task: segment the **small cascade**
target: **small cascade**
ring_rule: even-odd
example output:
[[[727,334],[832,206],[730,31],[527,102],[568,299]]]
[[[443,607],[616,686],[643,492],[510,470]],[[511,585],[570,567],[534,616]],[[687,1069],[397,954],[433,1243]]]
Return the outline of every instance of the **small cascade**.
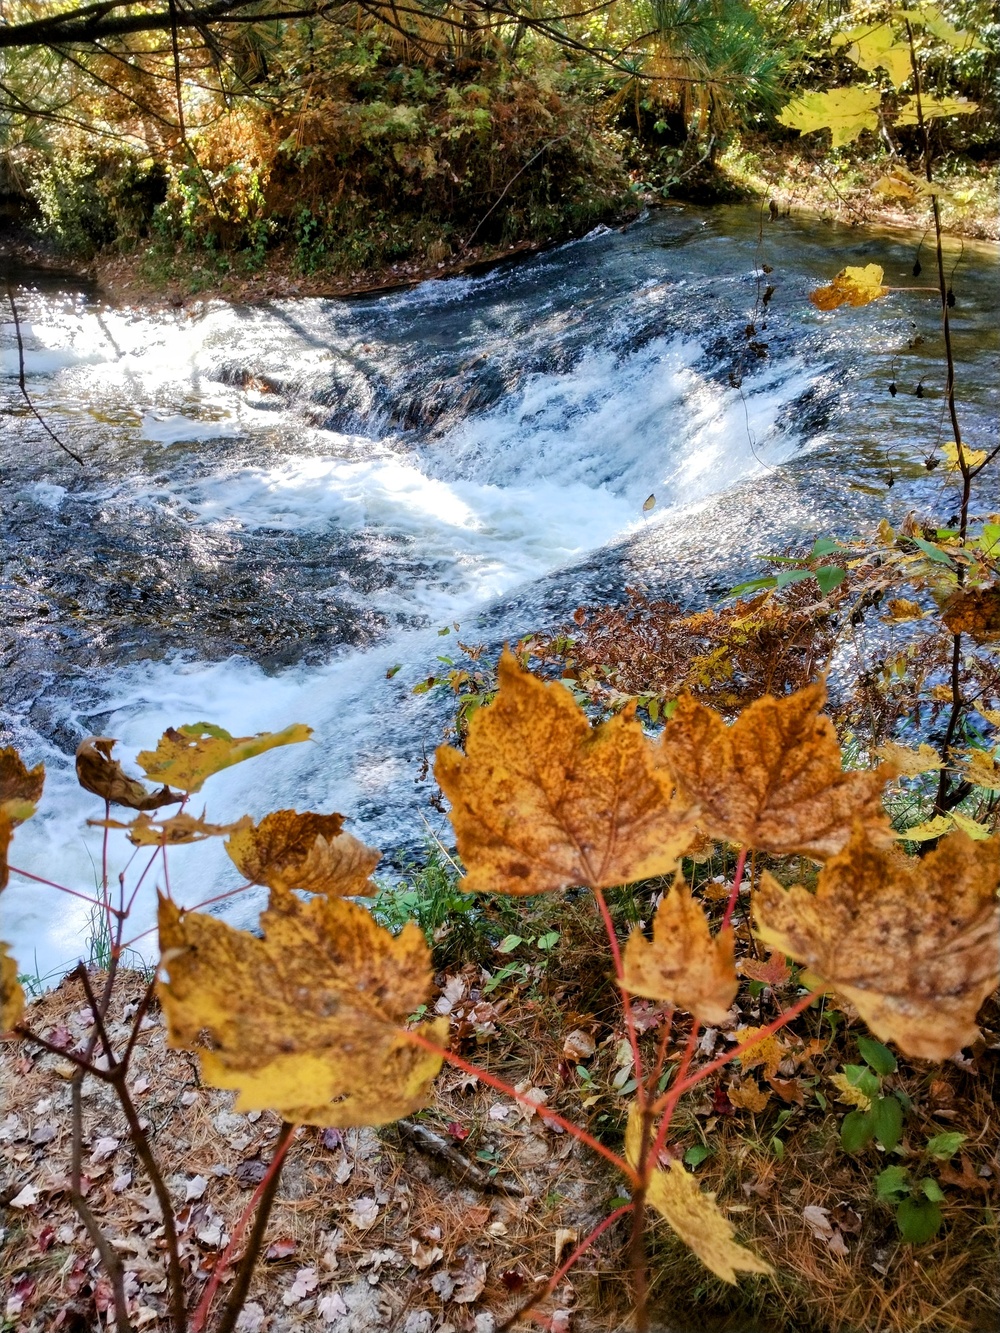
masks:
[[[419,850],[433,786],[425,765],[447,722],[449,701],[412,692],[457,638],[496,646],[533,628],[563,624],[578,604],[619,597],[628,585],[702,604],[740,579],[757,552],[855,526],[884,505],[888,439],[901,506],[938,481],[919,464],[929,402],[881,393],[881,376],[933,377],[933,350],[908,343],[911,312],[901,304],[825,317],[807,303],[808,289],[857,256],[876,257],[896,283],[913,265],[904,241],[850,233],[849,242],[792,222],[764,241],[777,295],[761,308],[759,219],[753,209],[663,211],[624,232],[608,231],[489,273],[351,301],[306,300],[139,315],[102,307],[91,294],[23,290],[26,383],[48,425],[86,459],[82,470],[58,451],[20,402],[12,329],[2,339],[3,504],[10,624],[3,650],[3,736],[49,769],[42,811],[17,832],[16,864],[70,884],[90,883],[101,839],[85,825],[94,803],[75,786],[71,752],[85,733],[118,736],[126,760],[170,725],[207,718],[240,735],[306,721],[315,740],[220,774],[204,793],[212,817],[220,820],[283,806],[341,811],[395,860]],[[75,956],[88,929],[86,908],[15,879],[4,898],[6,936],[43,976]],[[993,288],[983,281],[955,318],[972,414],[995,411]],[[235,885],[235,871],[219,846],[179,848],[170,865],[173,890],[190,901]],[[260,904],[250,897],[225,910],[235,920],[251,920]],[[151,922],[153,884],[137,910],[137,933]]]

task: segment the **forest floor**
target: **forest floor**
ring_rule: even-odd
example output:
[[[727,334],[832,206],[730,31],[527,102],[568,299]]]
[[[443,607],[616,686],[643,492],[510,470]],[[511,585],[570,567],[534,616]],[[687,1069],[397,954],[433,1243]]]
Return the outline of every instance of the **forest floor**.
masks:
[[[454,959],[436,975],[438,1011],[450,1014],[453,1048],[538,1101],[537,1115],[458,1069],[444,1068],[427,1112],[382,1130],[297,1130],[239,1333],[494,1333],[546,1280],[581,1238],[621,1201],[625,1181],[544,1115],[555,1108],[619,1150],[631,1088],[630,1059],[599,921],[589,896],[562,902],[559,945],[544,955],[529,947],[534,906],[521,902],[523,942],[488,942],[489,961]],[[903,1140],[891,1159],[935,1176],[945,1197],[943,1228],[919,1247],[901,1242],[889,1202],[879,1198],[874,1181],[889,1157],[874,1145],[853,1157],[841,1149],[838,1072],[857,1056],[858,1023],[832,1006],[807,1011],[757,1060],[729,1066],[681,1102],[665,1152],[691,1165],[703,1187],[715,1191],[740,1240],[774,1264],[775,1277],[745,1277],[735,1289],[713,1278],[660,1222],[648,1234],[654,1330],[675,1333],[993,1333],[1000,1324],[1000,1156],[996,1123],[1000,1059],[1000,1008],[993,1000],[983,1010],[983,1037],[964,1062],[903,1064],[883,1083],[910,1101]],[[11,1040],[0,1045],[0,1205],[6,1214],[0,1256],[5,1333],[98,1330],[107,1319],[111,1289],[68,1196],[71,1162],[70,1061]],[[198,1304],[263,1176],[280,1128],[275,1115],[234,1113],[232,1094],[204,1086],[195,1056],[167,1049],[162,1016],[154,1004],[141,1026],[129,1083],[177,1208],[182,1261],[191,1309]],[[123,1264],[134,1323],[150,1333],[169,1333],[161,1214],[108,1086],[90,1077],[83,1096],[82,1189]],[[628,1221],[607,1230],[557,1290],[516,1326],[558,1333],[604,1333],[629,1327]],[[82,1049],[92,1026],[80,982],[72,977],[29,1004],[26,1024],[64,1050]],[[731,1027],[766,1023],[797,995],[786,970],[770,987],[743,980]],[[112,1041],[124,1040],[147,980],[141,972],[123,973],[108,1022]],[[644,1049],[662,1036],[663,1005],[636,1004]],[[704,1030],[696,1059],[707,1064],[736,1039],[732,1030]],[[929,1160],[925,1142],[950,1130],[962,1141],[947,1160]],[[704,880],[702,898],[717,913],[729,891],[723,875]],[[684,1019],[670,1033],[666,1061],[678,1062],[689,1035]],[[224,1266],[211,1329],[232,1276]],[[760,1110],[739,1105],[755,1087]]]

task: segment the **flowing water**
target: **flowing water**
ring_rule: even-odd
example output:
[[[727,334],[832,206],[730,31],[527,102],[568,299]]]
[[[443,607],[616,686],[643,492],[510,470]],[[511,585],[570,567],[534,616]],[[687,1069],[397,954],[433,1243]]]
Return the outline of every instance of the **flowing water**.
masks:
[[[354,831],[400,860],[421,847],[433,786],[425,767],[448,713],[446,700],[411,692],[455,641],[490,643],[566,622],[574,607],[638,588],[703,605],[755,568],[754,553],[854,531],[882,514],[949,504],[948,480],[922,463],[935,441],[946,439],[936,298],[912,271],[918,238],[759,217],[757,210],[675,208],[479,276],[424,283],[411,291],[348,301],[305,299],[139,315],[105,306],[91,293],[23,276],[18,292],[27,389],[47,425],[85,460],[81,469],[57,449],[20,398],[14,326],[3,328],[0,433],[4,546],[3,737],[49,771],[40,813],[16,833],[13,864],[81,889],[93,889],[102,843],[85,819],[100,812],[74,781],[71,753],[84,734],[116,735],[126,761],[170,725],[208,719],[240,735],[307,721],[314,739],[213,777],[203,796],[211,819],[287,806],[344,812]],[[994,428],[999,397],[996,250],[950,244],[959,389],[967,437],[976,445]],[[45,977],[76,957],[88,932],[88,905],[15,876],[3,899],[4,931],[24,969]],[[845,264],[880,263],[898,293],[866,309],[820,314],[805,297]],[[218,844],[172,852],[172,890],[190,904],[239,881]],[[252,921],[261,901],[250,894],[225,910],[232,921]],[[136,907],[136,932],[150,924],[153,872]]]

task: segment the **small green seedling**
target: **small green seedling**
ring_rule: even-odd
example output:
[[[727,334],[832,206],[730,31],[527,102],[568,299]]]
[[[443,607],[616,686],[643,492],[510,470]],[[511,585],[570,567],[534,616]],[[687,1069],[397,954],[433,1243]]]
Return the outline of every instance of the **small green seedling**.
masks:
[[[845,1064],[843,1071],[849,1083],[869,1100],[868,1108],[848,1112],[841,1126],[841,1143],[844,1150],[852,1154],[860,1153],[875,1140],[887,1151],[897,1149],[902,1137],[904,1101],[897,1093],[883,1093],[883,1078],[895,1072],[897,1067],[896,1060],[891,1051],[881,1043],[868,1037],[860,1037],[857,1041],[864,1065]]]

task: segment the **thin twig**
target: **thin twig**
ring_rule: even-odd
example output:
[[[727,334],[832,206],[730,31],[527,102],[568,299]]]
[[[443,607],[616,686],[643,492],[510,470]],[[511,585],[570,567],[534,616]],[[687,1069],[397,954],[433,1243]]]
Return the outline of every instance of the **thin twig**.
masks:
[[[600,1222],[593,1230],[577,1247],[551,1278],[502,1324],[497,1327],[496,1333],[506,1333],[544,1298],[551,1294],[580,1258],[612,1224],[632,1210],[634,1203],[628,1202],[617,1208]]]
[[[68,446],[52,431],[35,406],[27,390],[25,370],[24,349],[19,316],[14,296],[13,287],[9,279],[6,284],[6,292],[12,316],[16,338],[18,357],[18,384],[20,392],[29,410],[56,445],[82,467],[85,466],[83,459]]]
[[[240,1312],[243,1307],[263,1241],[280,1180],[281,1170],[289,1144],[297,1126],[288,1122],[283,1122],[268,1174],[261,1183],[260,1200],[252,1231],[235,1280],[215,1333],[232,1333]]]

